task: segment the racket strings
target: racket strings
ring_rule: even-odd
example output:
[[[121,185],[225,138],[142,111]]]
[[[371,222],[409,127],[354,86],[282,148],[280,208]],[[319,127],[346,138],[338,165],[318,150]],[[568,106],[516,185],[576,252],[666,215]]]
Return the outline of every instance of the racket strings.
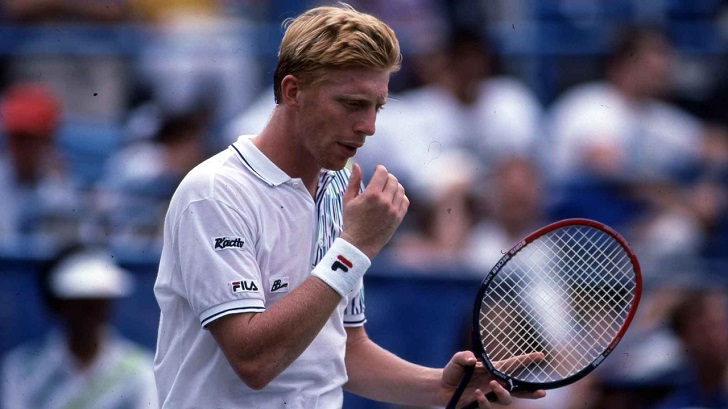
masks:
[[[480,313],[480,327],[484,350],[493,362],[536,351],[544,352],[546,358],[541,362],[517,369],[517,373],[509,373],[512,377],[533,382],[546,382],[565,378],[588,366],[603,353],[619,331],[628,314],[635,290],[634,271],[628,254],[612,237],[602,231],[585,226],[575,226],[551,232],[537,239],[524,247],[506,263],[490,285],[490,289],[484,296]]]

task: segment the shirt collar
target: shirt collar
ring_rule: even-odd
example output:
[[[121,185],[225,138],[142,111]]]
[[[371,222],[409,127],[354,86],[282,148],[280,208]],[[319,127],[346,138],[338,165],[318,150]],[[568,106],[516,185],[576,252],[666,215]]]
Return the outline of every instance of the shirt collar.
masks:
[[[255,146],[252,142],[253,135],[242,135],[231,146],[236,152],[238,156],[246,167],[259,178],[270,186],[278,186],[292,180],[292,178],[276,165]],[[326,187],[330,181],[332,176],[335,172],[329,170],[323,169],[319,179],[319,190]]]
[[[241,135],[238,140],[230,146],[237,152],[238,156],[246,167],[254,174],[270,186],[278,186],[292,179],[285,172],[278,167],[267,157],[252,143],[251,138],[255,135]]]

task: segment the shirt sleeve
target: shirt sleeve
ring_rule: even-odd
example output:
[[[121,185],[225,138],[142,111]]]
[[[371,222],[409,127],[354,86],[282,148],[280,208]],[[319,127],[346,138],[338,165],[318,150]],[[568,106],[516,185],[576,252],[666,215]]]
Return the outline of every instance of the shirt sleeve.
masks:
[[[255,241],[257,229],[254,217],[247,213],[244,207],[234,208],[216,199],[205,199],[193,202],[182,212],[175,237],[176,248],[186,297],[193,311],[198,317],[203,327],[216,319],[229,314],[264,311],[265,301],[260,269],[256,260]]]

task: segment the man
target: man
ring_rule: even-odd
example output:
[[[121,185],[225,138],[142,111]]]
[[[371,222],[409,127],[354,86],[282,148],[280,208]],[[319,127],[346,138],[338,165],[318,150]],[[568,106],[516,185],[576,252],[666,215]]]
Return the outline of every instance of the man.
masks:
[[[4,198],[0,203],[0,245],[10,249],[25,247],[24,243],[46,243],[54,247],[78,239],[83,222],[79,216],[86,211],[79,186],[57,146],[57,138],[62,119],[62,107],[54,92],[42,84],[31,82],[16,82],[4,89],[0,98],[0,130],[4,139],[4,145],[0,153],[0,196]]]
[[[186,176],[172,199],[165,223],[164,245],[155,290],[161,313],[155,368],[160,400],[163,408],[333,408],[342,406],[343,388],[372,399],[411,404],[444,405],[451,396],[465,366],[477,364],[471,352],[457,353],[444,369],[425,368],[403,361],[377,346],[366,336],[362,278],[372,259],[388,241],[406,213],[409,202],[397,178],[380,165],[362,192],[361,170],[356,164],[350,172],[344,166],[375,130],[376,113],[387,101],[389,75],[400,67],[399,43],[391,29],[379,20],[345,6],[315,8],[288,22],[280,48],[274,79],[275,109],[267,126],[255,137],[243,136],[227,150],[205,161]],[[483,393],[494,390],[501,405],[510,403],[511,395],[480,367],[462,402],[478,399],[481,408],[491,408]],[[525,396],[542,397],[543,390]]]
[[[692,407],[709,408],[728,408],[728,388],[726,384],[726,370],[728,366],[728,298],[723,288],[716,287],[699,288],[686,291],[670,312],[669,321],[670,326],[681,345],[683,353],[683,364],[680,370],[680,380],[671,393],[655,408],[664,409],[672,409]]]
[[[0,390],[0,407],[7,409],[60,409],[67,408],[90,409],[104,408],[109,409],[142,409],[157,406],[157,396],[153,376],[152,353],[118,334],[109,323],[114,301],[133,292],[133,276],[116,265],[110,255],[102,248],[73,246],[61,252],[42,268],[39,275],[40,292],[47,306],[58,321],[59,327],[41,339],[28,341],[7,353],[2,362]]]
[[[550,211],[552,218],[583,217],[599,220],[621,231],[629,232],[627,238],[643,257],[696,257],[706,239],[706,227],[714,223],[715,193],[695,183],[708,152],[715,151],[708,146],[704,126],[697,118],[664,100],[670,88],[675,50],[664,33],[652,28],[638,26],[626,29],[617,37],[607,57],[603,79],[578,85],[568,90],[553,103],[547,119],[549,130],[549,148],[540,150],[554,198]]]

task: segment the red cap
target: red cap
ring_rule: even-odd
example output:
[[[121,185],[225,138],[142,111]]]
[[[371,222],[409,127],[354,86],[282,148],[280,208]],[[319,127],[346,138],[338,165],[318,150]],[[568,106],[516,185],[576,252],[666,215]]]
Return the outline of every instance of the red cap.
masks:
[[[36,83],[19,83],[9,86],[6,90],[0,103],[0,122],[5,133],[23,132],[39,136],[51,136],[55,130],[60,116],[60,106],[58,100],[53,92],[43,85]]]

